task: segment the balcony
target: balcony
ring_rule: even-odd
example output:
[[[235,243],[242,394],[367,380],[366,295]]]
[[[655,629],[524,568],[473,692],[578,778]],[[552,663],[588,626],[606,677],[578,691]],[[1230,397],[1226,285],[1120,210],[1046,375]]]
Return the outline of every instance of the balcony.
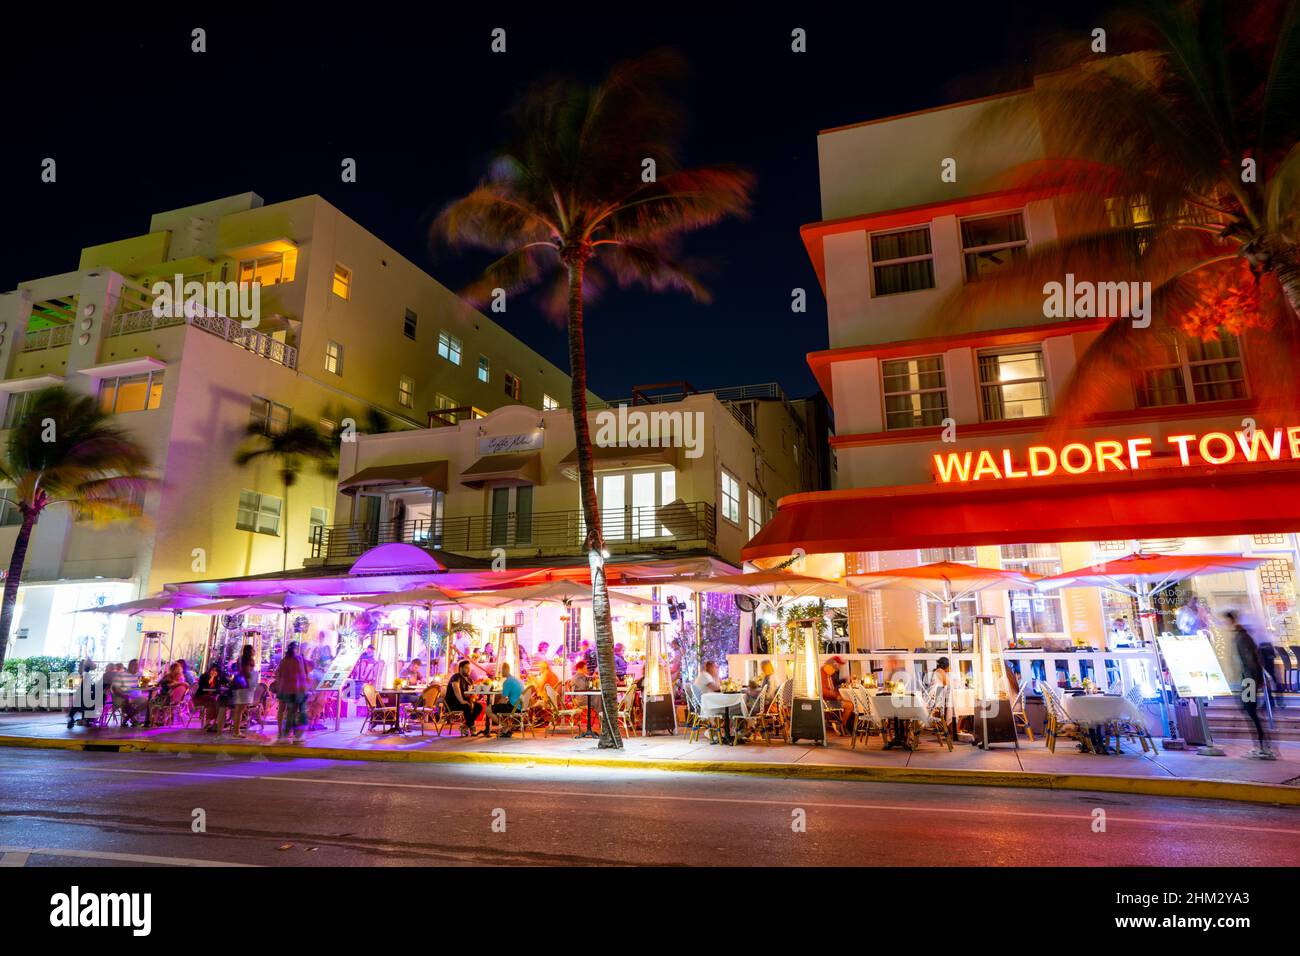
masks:
[[[582,553],[584,526],[581,510],[558,512],[539,512],[521,519],[517,514],[470,516],[401,522],[359,523],[315,527],[311,539],[311,557],[333,563],[351,560],[377,545],[399,542],[433,550],[465,554],[489,554],[497,548],[530,554],[573,555]],[[711,547],[716,541],[716,511],[712,503],[677,501],[665,506],[605,510],[601,518],[608,550],[615,554]]]
[[[25,353],[57,348],[70,345],[72,334],[72,325],[68,324],[37,330],[27,331],[21,351]]]
[[[276,363],[291,369],[296,369],[298,353],[296,348],[255,329],[243,327],[240,322],[200,306],[186,306],[186,316],[155,316],[150,308],[121,314],[113,317],[108,334],[109,338],[187,324]]]

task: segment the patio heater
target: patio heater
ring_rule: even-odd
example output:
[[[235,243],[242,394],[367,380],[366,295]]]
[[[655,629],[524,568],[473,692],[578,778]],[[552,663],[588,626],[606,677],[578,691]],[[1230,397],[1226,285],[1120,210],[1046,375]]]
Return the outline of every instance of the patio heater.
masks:
[[[496,676],[500,676],[502,663],[509,664],[512,675],[519,677],[519,657],[517,631],[516,625],[502,625],[498,631],[495,642]]]
[[[1011,703],[1006,694],[1006,666],[997,625],[998,617],[991,615],[977,615],[974,619],[974,636],[976,698],[974,706],[974,733],[976,745],[985,750],[992,743],[1012,743],[1018,750],[1018,741],[1011,711]]]
[[[791,744],[805,738],[826,746],[825,717],[819,670],[817,622],[810,619],[794,621],[794,668],[790,736]]]
[[[676,714],[668,662],[665,652],[662,622],[657,620],[646,623],[646,650],[643,692],[643,737],[663,730],[675,735],[677,727]]]

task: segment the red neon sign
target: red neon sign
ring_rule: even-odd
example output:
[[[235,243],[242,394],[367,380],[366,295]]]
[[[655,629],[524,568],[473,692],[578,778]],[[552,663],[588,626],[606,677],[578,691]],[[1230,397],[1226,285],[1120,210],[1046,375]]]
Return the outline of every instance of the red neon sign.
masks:
[[[941,483],[954,483],[1046,477],[1061,474],[1076,475],[1140,470],[1144,460],[1152,457],[1154,440],[1149,437],[1121,439],[1103,439],[1086,442],[1072,442],[1058,448],[1042,445],[1030,446],[1018,461],[1010,448],[933,454],[936,479]],[[1300,460],[1300,425],[1266,431],[1262,429],[1232,432],[1211,431],[1202,435],[1182,434],[1168,436],[1165,441],[1178,455],[1177,462],[1182,467],[1204,464],[1219,465],[1241,462]]]

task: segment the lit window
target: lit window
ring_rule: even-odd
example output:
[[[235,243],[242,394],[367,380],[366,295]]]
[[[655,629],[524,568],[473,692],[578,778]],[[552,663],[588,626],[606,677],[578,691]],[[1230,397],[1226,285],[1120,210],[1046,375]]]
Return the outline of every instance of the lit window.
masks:
[[[555,399],[548,395],[544,394],[542,400],[542,410],[547,411],[559,409],[559,403]]]
[[[948,415],[945,372],[941,355],[882,361],[881,368],[887,429],[939,426]]]
[[[278,535],[282,508],[282,502],[280,498],[243,489],[240,494],[236,525],[236,529],[271,535]]]
[[[750,538],[756,536],[763,526],[763,507],[764,503],[762,497],[751,488],[747,488],[747,511],[748,529]]]
[[[1012,620],[1012,634],[1063,634],[1065,630],[1061,590],[1046,592],[1035,590],[1009,592]],[[1031,544],[1027,545],[1003,545],[1000,550],[1002,569],[1047,576],[1059,575],[1062,571],[1059,546],[1054,544]]]
[[[415,340],[417,336],[418,315],[410,309],[406,309],[404,318],[403,329],[404,336],[411,340]]]
[[[250,412],[250,425],[260,431],[275,434],[282,433],[288,425],[291,417],[291,411],[289,407],[255,395],[251,399]]]
[[[1045,416],[1048,412],[1047,388],[1041,349],[1032,349],[1007,352],[981,353],[978,358],[983,421],[998,421]]]
[[[1239,339],[1227,332],[1209,340],[1169,333],[1162,335],[1160,340],[1162,355],[1155,365],[1138,370],[1137,403],[1139,407],[1150,407],[1211,402],[1245,398],[1247,391]]]
[[[504,393],[517,401],[521,399],[521,379],[513,373],[506,371],[503,377]]]
[[[27,414],[31,404],[31,399],[37,393],[34,391],[9,393],[7,400],[3,425],[4,430],[14,428],[21,424]]]
[[[319,540],[323,534],[323,530],[328,524],[328,510],[320,507],[311,507],[309,523],[309,543]]]
[[[879,296],[935,288],[930,231],[928,226],[919,228],[871,236],[870,244],[874,281],[874,295]]]
[[[287,260],[283,252],[270,255],[253,259],[243,260],[238,263],[238,283],[243,284],[255,283],[266,286],[293,281],[293,263]]]
[[[722,516],[727,520],[738,525],[740,521],[740,486],[738,480],[723,468],[721,472],[721,494]]]
[[[456,365],[461,365],[462,347],[462,339],[444,330],[439,333],[438,348],[438,355]]]
[[[966,281],[975,281],[1005,267],[1023,259],[1026,253],[1027,243],[1023,214],[1017,212],[962,220],[960,224]]]
[[[107,414],[116,414],[157,409],[161,403],[163,387],[163,370],[156,370],[143,374],[102,380],[100,384],[99,399],[101,410]]]
[[[342,372],[343,356],[343,346],[339,343],[330,339],[327,343],[325,358],[325,371],[341,376]]]
[[[399,378],[398,402],[400,406],[411,408],[413,404],[414,386],[415,384],[413,378],[404,375]]]
[[[350,299],[350,294],[352,278],[352,274],[351,270],[341,265],[335,264],[332,285],[332,290],[333,294],[345,300]]]
[[[436,393],[435,398],[434,405],[437,410],[449,409],[458,407],[455,399],[442,393]]]
[[[488,357],[484,355],[480,355],[478,365],[477,376],[479,381],[486,383],[490,381],[490,361]]]

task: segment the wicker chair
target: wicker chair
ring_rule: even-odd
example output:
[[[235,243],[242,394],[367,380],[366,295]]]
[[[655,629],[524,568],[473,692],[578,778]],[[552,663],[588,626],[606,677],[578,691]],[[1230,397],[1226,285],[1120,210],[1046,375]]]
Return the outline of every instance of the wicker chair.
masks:
[[[637,723],[634,717],[634,708],[637,695],[637,688],[634,682],[629,681],[622,698],[619,703],[617,714],[617,722],[621,734],[626,737],[634,736]]]
[[[184,710],[190,689],[190,684],[182,683],[171,687],[165,697],[150,704],[148,723],[154,727],[170,726],[178,720],[184,720]]]
[[[518,732],[522,735],[526,730],[533,729],[536,737],[535,729],[531,714],[534,691],[533,686],[526,686],[515,709],[508,712],[495,714],[499,734]]]
[[[427,686],[410,709],[408,716],[408,720],[419,724],[422,737],[429,726],[433,726],[436,735],[441,718],[441,711],[440,700],[442,692],[442,686],[435,683]]]
[[[746,737],[761,736],[770,743],[770,736],[768,736],[768,725],[765,716],[772,703],[772,695],[765,688],[756,699],[745,704],[743,713],[731,717],[733,743],[737,742],[743,732]]]
[[[687,704],[688,743],[697,743],[702,731],[707,733],[711,743],[719,743],[722,737],[722,717],[703,714],[699,692],[692,682],[683,681],[682,685]]]
[[[929,713],[929,719],[922,729],[932,732],[940,744],[945,744],[950,752],[954,749],[949,731],[948,708],[951,690],[949,686],[936,683],[927,696],[927,709]]]
[[[1091,752],[1093,748],[1089,734],[1075,722],[1069,718],[1058,696],[1049,685],[1043,683],[1041,688],[1047,717],[1046,724],[1046,741],[1049,751],[1055,752],[1057,740],[1063,738],[1076,740],[1085,751]]]
[[[872,701],[870,693],[863,687],[850,687],[849,693],[854,706],[856,720],[851,742],[851,749],[855,749],[860,739],[866,749],[868,742],[868,738],[873,732],[879,734],[882,740],[882,747],[886,736],[883,723]]]
[[[385,731],[397,728],[398,716],[397,707],[382,704],[376,689],[372,684],[366,683],[363,687],[363,694],[367,704],[367,716],[362,728],[363,733],[373,729],[377,726],[382,727]]]

